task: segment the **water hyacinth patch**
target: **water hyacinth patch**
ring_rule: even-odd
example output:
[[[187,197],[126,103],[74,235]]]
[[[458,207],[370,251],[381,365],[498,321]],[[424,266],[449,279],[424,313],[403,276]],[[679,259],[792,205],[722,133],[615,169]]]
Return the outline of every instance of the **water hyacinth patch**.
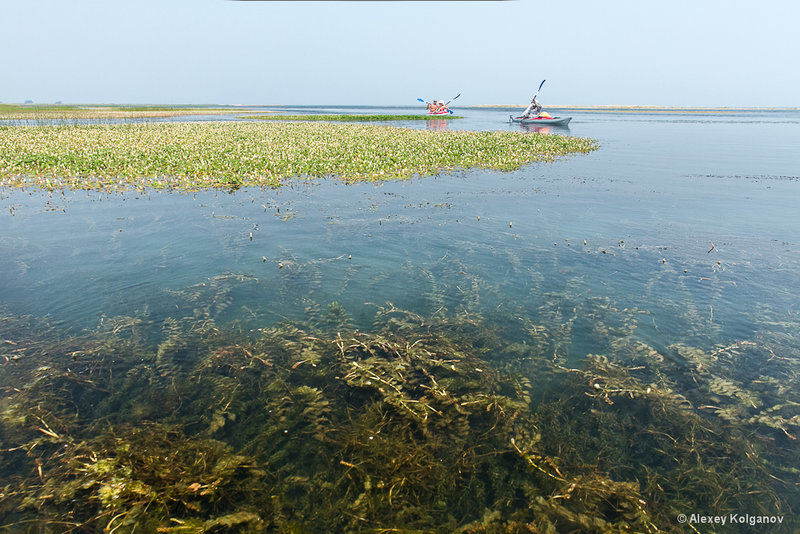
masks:
[[[425,131],[385,126],[353,124],[196,122],[184,123],[0,127],[0,186],[91,189],[125,189],[141,187],[170,188],[190,190],[214,187],[278,186],[288,178],[316,178],[335,176],[345,180],[380,180],[428,175],[460,169],[483,168],[514,170],[530,162],[547,161],[573,153],[584,153],[598,148],[594,140],[562,136],[540,136],[513,132]]]

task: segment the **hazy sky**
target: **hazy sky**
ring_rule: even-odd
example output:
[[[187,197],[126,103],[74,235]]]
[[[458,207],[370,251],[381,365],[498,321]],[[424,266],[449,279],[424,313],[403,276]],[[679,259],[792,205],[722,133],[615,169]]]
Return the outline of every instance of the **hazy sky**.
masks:
[[[416,97],[448,99],[461,92],[460,104],[525,104],[543,78],[547,80],[539,99],[546,105],[800,106],[800,40],[795,36],[800,8],[798,0],[694,0],[430,1],[292,1],[164,0],[0,0],[0,102],[217,104],[416,104]]]

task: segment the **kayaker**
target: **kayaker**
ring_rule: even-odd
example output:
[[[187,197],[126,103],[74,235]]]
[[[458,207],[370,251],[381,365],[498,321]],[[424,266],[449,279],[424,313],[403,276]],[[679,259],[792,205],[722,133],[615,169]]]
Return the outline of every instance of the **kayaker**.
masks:
[[[436,99],[434,99],[432,103],[427,104],[426,108],[429,112],[433,113],[437,111],[439,107],[439,104],[438,104]]]
[[[533,117],[538,116],[542,108],[540,104],[536,100],[535,96],[531,101],[530,105],[525,109],[521,116],[523,118],[529,118]]]
[[[442,111],[449,110],[449,109],[446,103],[442,100],[440,100],[440,105],[438,111]]]

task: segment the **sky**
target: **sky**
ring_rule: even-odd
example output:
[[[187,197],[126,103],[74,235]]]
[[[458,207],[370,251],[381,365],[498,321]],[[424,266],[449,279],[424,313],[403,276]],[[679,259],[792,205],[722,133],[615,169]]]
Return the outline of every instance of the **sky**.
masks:
[[[795,36],[800,7],[798,0],[671,0],[357,1],[97,0],[0,0],[0,103],[72,103],[76,104],[415,105],[417,98],[448,100],[460,92],[459,105],[507,104],[526,105],[542,80],[547,80],[538,98],[545,105],[601,105],[771,107],[800,107],[800,40]]]

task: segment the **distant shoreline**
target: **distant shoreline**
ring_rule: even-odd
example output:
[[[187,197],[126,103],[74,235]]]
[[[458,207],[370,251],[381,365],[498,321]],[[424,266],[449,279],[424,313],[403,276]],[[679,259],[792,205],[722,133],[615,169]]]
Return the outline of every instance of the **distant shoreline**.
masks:
[[[271,113],[276,111],[256,108],[283,107],[292,107],[286,104],[236,104],[194,105],[94,104],[66,104],[4,103],[0,102],[0,115],[66,112],[91,114],[116,113],[120,115],[131,114],[162,116],[169,114],[185,115],[200,114]],[[753,106],[749,107],[725,106],[668,106],[646,105],[563,105],[546,103],[546,107],[569,110],[649,112],[726,112],[749,111],[800,111],[800,106]],[[491,104],[457,105],[459,109],[489,109],[518,108],[527,106],[528,102],[507,104]],[[358,107],[350,104],[297,104],[296,106],[312,108],[319,107]],[[384,106],[371,105],[367,108],[405,108],[413,106],[393,104]]]
[[[581,110],[597,112],[655,112],[668,113],[672,112],[679,113],[726,112],[755,111],[799,111],[800,107],[729,107],[725,106],[713,107],[649,106],[617,105],[582,106],[578,105],[552,105],[548,104],[546,107],[550,108],[570,110]],[[516,104],[498,105],[494,104],[463,106],[459,106],[463,108],[487,109],[500,108],[514,108],[523,107],[527,104]]]

